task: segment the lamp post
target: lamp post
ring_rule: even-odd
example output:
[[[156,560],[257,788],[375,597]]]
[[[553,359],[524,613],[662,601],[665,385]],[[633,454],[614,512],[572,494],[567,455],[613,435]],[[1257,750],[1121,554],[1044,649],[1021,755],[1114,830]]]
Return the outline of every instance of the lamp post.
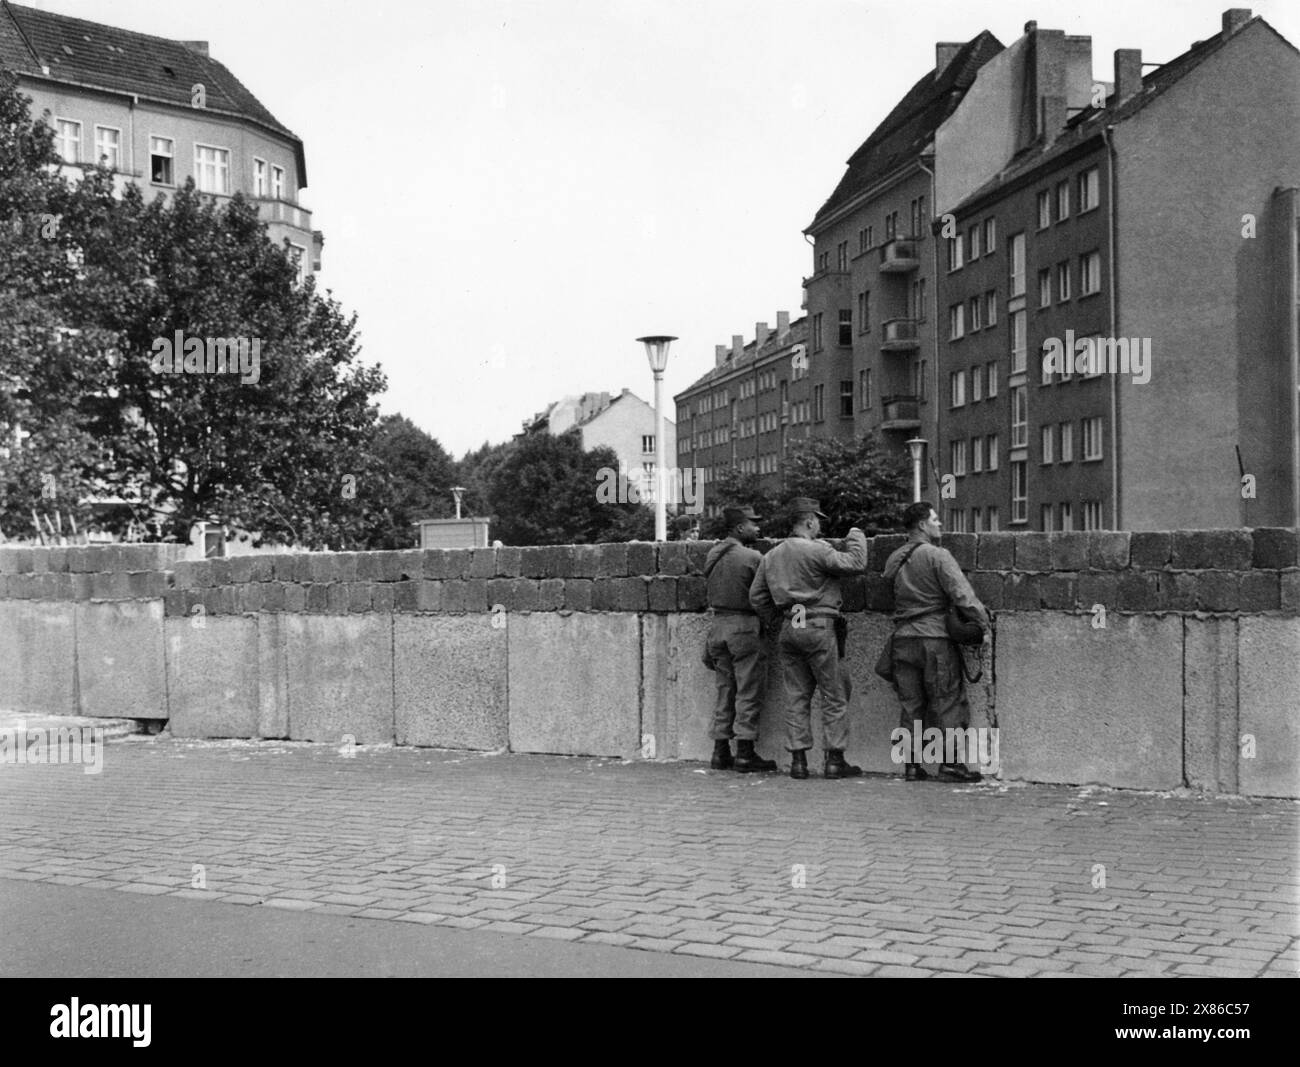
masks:
[[[456,512],[455,516],[458,521],[461,517],[462,496],[465,491],[465,487],[461,486],[455,486],[450,489],[454,497]]]
[[[655,540],[661,542],[667,540],[666,507],[664,479],[665,471],[665,445],[663,431],[662,398],[662,380],[667,361],[669,344],[677,337],[662,335],[655,335],[638,338],[645,346],[647,357],[654,376],[654,396],[656,456],[655,529]]]
[[[906,443],[911,455],[913,470],[913,502],[921,501],[922,467],[927,441],[919,437],[910,439]]]

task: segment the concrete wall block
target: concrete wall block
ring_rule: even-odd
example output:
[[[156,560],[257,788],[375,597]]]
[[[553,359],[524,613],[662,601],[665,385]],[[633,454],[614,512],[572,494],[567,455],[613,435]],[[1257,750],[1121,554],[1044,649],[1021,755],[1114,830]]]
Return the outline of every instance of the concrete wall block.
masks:
[[[463,580],[462,611],[477,613],[487,613],[490,607],[487,596],[487,580],[480,578],[468,578]]]
[[[599,577],[611,578],[629,575],[628,564],[629,545],[624,543],[600,544],[600,552]]]
[[[678,611],[695,612],[703,611],[707,606],[707,580],[701,576],[688,575],[679,578],[677,583]]]
[[[258,616],[258,711],[257,736],[264,738],[287,738],[289,734],[289,692],[287,644],[284,631],[285,623],[282,616],[265,614]]]
[[[1130,566],[1148,569],[1160,569],[1169,566],[1172,556],[1172,534],[1165,532],[1147,532],[1135,531],[1130,534]]]
[[[854,575],[841,578],[841,590],[842,596],[841,611],[846,612],[860,612],[866,608],[866,575]]]
[[[1129,570],[1117,573],[1116,600],[1114,607],[1121,611],[1130,612],[1154,612],[1160,608],[1161,596],[1159,585],[1160,575],[1152,571]]]
[[[1013,569],[1015,557],[1016,534],[1009,532],[986,532],[977,534],[977,568],[986,571],[1007,571]]]
[[[468,579],[472,558],[472,549],[453,549],[448,551],[446,566],[448,579]]]
[[[541,580],[538,584],[538,611],[555,611],[564,608],[564,602],[566,579],[560,578],[549,578]]]
[[[1040,579],[1037,574],[1014,573],[1007,575],[1003,590],[1003,610],[1018,611],[1037,611],[1041,608]]]
[[[421,615],[397,617],[393,624],[394,711],[397,743],[454,749],[493,750],[504,748],[509,741],[507,671],[508,630],[518,622],[511,616],[504,627],[492,625],[492,614],[484,613],[454,617]]]
[[[417,549],[396,551],[396,572],[395,581],[417,581],[427,577],[437,577],[428,573],[426,565],[427,552]],[[450,562],[446,566],[446,570],[449,575],[452,569]]]
[[[51,549],[44,547],[33,547],[28,550],[31,562],[31,573],[42,574],[51,572],[49,554]]]
[[[1300,571],[1287,571],[1279,574],[1280,596],[1280,607],[1282,611],[1292,615],[1300,614]]]
[[[1237,620],[1223,617],[1209,618],[1183,617],[1182,621],[1184,634],[1184,764],[1187,786],[1218,792],[1234,793],[1237,789],[1238,686],[1237,653]]]
[[[68,569],[70,546],[55,546],[48,549],[48,570],[58,573],[66,573]],[[0,573],[4,573],[2,564],[0,566]]]
[[[627,547],[627,567],[626,574],[632,576],[653,575],[657,573],[657,545],[652,542],[632,542]]]
[[[79,715],[76,686],[75,605],[69,602],[58,603],[0,600],[0,711],[46,715]]]
[[[389,584],[393,593],[393,612],[411,612],[420,610],[420,587],[425,586],[439,585],[443,583],[428,583],[422,580],[407,580]],[[431,598],[436,595],[433,589],[426,589],[423,595],[427,598]]]
[[[357,566],[357,580],[376,581],[383,580],[382,558],[380,553],[375,551],[358,553]]]
[[[328,585],[312,583],[302,587],[306,593],[306,602],[304,611],[316,614],[325,613],[329,610],[328,603]]]
[[[261,612],[265,601],[266,583],[250,583],[235,587],[238,605],[237,610],[240,614]]]
[[[1300,529],[1288,528],[1257,528],[1251,531],[1252,541],[1252,567],[1266,569],[1283,569],[1300,565]]]
[[[77,664],[77,681],[80,697],[80,714],[97,717],[122,717],[144,719],[168,719],[163,617],[161,601],[126,601],[116,603],[80,603],[76,604]]]
[[[512,751],[630,757],[639,752],[641,688],[640,620],[634,615],[575,614],[564,616],[536,613],[512,617],[508,626],[509,736]]]
[[[443,581],[442,600],[442,611],[456,613],[466,610],[467,593],[466,582],[462,579]],[[486,591],[483,598],[486,599]]]
[[[390,614],[395,611],[395,583],[378,583],[372,583],[371,594],[372,612]]]
[[[1279,576],[1278,572],[1260,570],[1243,573],[1239,576],[1238,603],[1240,611],[1253,613],[1279,610],[1281,606]]]
[[[271,580],[283,582],[298,582],[299,562],[301,557],[304,561],[307,557],[289,553],[284,553],[271,556],[272,573]],[[175,568],[179,578],[179,573],[183,565],[178,563]]]
[[[1090,564],[1090,534],[1081,532],[1054,532],[1048,534],[1050,569],[1057,571],[1080,571],[1088,568]]]
[[[1118,582],[1116,574],[1105,572],[1086,572],[1078,576],[1078,603],[1085,612],[1091,612],[1096,604],[1102,605],[1108,613],[1118,610]]]
[[[449,550],[435,549],[429,549],[421,552],[421,573],[423,578],[431,580],[443,580],[448,576]]]
[[[512,587],[512,580],[498,577],[488,581],[487,588],[487,599],[494,610],[496,605],[501,605],[506,611],[513,610]]]
[[[168,590],[163,599],[165,617],[183,617],[187,615],[189,606],[188,596],[190,591],[186,590]]]
[[[309,557],[308,568],[308,580],[314,584],[329,584],[339,580],[339,567],[336,553],[314,553]]]
[[[372,583],[368,581],[351,581],[346,583],[348,606],[349,612],[369,612],[372,608]]]
[[[591,579],[572,578],[564,581],[564,610],[586,612],[592,610],[593,583]]]
[[[1091,569],[1102,570],[1120,570],[1128,567],[1130,562],[1130,536],[1129,532],[1103,531],[1091,531],[1086,534],[1088,545],[1088,565]]]
[[[642,577],[614,578],[616,610],[622,611],[635,612],[648,610],[648,579]]]
[[[1191,612],[1198,609],[1199,582],[1196,574],[1163,572],[1158,575],[1160,610],[1165,611]]]
[[[489,579],[496,576],[496,549],[488,547],[470,549],[471,553],[469,572],[469,577]]]
[[[243,555],[230,558],[230,565],[231,581],[235,583],[245,583],[252,580],[253,564],[257,557],[252,555]]]
[[[600,578],[592,580],[592,587],[591,610],[597,612],[612,611],[617,610],[617,599],[615,582],[622,579],[604,578]]]
[[[518,547],[508,547],[497,548],[497,575],[503,577],[521,577],[522,563],[522,549]]]
[[[503,602],[510,612],[533,612],[538,610],[540,593],[539,580],[528,578],[518,578],[511,581],[509,599]]]
[[[99,569],[97,554],[95,550],[87,546],[69,547],[68,566],[70,572],[79,573],[91,573]],[[19,554],[18,559],[19,567],[23,566],[24,557]],[[24,568],[30,571],[30,563]]]
[[[869,539],[868,544],[868,561],[866,570],[868,574],[881,574],[889,557],[892,553],[906,544],[908,538],[903,535],[887,534],[889,535],[878,535]]]
[[[983,571],[977,571],[969,574],[969,580],[976,595],[986,608],[994,610],[1002,610],[1006,605],[1004,590],[1009,577],[999,572]]]
[[[672,612],[677,610],[677,577],[665,577],[661,576],[650,579],[647,590],[648,610],[652,612]]]
[[[1072,611],[1077,607],[1078,587],[1078,575],[1069,573],[1055,573],[1039,576],[1039,591],[1040,601],[1044,609]]]
[[[303,583],[284,583],[284,605],[283,610],[288,613],[300,613],[306,611],[307,590],[308,586]]]
[[[521,564],[521,575],[527,578],[538,579],[571,576],[573,569],[573,546],[531,546],[523,549]]]
[[[1038,572],[1052,570],[1051,555],[1050,534],[1041,532],[1024,532],[1014,534],[1015,556],[1014,569],[1019,571]]]
[[[334,555],[337,572],[337,580],[343,582],[354,582],[358,580],[359,552],[339,552]]]
[[[232,583],[232,568],[231,559],[227,557],[214,557],[207,561],[210,569],[212,580],[212,585],[218,587]]]
[[[203,628],[196,627],[183,618],[165,619],[167,695],[170,714],[169,728],[174,737],[248,738],[257,736],[260,718],[258,621],[252,617],[205,618]]]
[[[715,542],[693,541],[695,542],[686,542],[687,562],[687,575],[703,575],[708,553]]]
[[[278,613],[285,610],[286,602],[286,583],[273,581],[265,584],[264,596],[262,610],[266,612]]]
[[[370,614],[362,615],[282,615],[288,674],[289,735],[292,739],[337,743],[350,734],[358,744],[392,742],[395,735],[393,685],[393,617]]]
[[[1300,647],[1300,618],[1242,617],[1238,620],[1238,682],[1239,704],[1238,770],[1239,792],[1253,796],[1300,797],[1300,719],[1295,710],[1300,707],[1300,659],[1295,650]],[[1254,757],[1248,756],[1253,741]]]
[[[27,558],[26,553],[31,550],[14,546],[0,546],[0,574],[6,575],[24,573],[18,569]]]
[[[1198,605],[1202,611],[1219,612],[1229,612],[1238,610],[1239,602],[1238,575],[1227,571],[1208,571],[1198,575]]]
[[[583,578],[595,578],[600,572],[601,545],[580,545],[574,546],[573,567],[573,576]]]
[[[657,573],[661,575],[680,576],[690,572],[690,547],[697,542],[682,542],[670,542],[658,545]]]
[[[963,571],[973,570],[976,566],[978,554],[978,534],[972,533],[945,533],[942,538],[942,546],[952,554]]]
[[[1002,763],[1007,778],[1076,784],[1099,783],[1128,788],[1171,789],[1182,785],[1183,678],[1182,619],[1110,615],[1106,629],[1093,629],[1087,616],[1028,613],[1002,616],[998,625],[997,709]]]
[[[879,613],[892,614],[894,607],[894,597],[893,582],[877,574],[869,572],[866,576],[864,591],[864,610]]]
[[[1254,549],[1251,533],[1245,530],[1191,530],[1172,532],[1172,566],[1177,569],[1245,569],[1250,567]]]

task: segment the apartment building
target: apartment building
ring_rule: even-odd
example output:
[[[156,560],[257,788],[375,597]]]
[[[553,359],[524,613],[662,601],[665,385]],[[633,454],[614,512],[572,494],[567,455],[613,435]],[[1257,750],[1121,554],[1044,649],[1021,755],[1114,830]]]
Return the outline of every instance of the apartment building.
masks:
[[[724,469],[735,468],[760,477],[760,484],[773,491],[780,487],[786,454],[791,444],[814,435],[814,426],[826,424],[828,399],[824,385],[811,383],[809,372],[808,319],[804,317],[792,322],[788,311],[777,311],[775,330],[762,321],[755,324],[755,340],[745,343],[743,335],[733,335],[730,345],[715,346],[715,366],[676,397],[677,468],[700,471],[704,514],[714,516],[719,508],[710,498],[710,486]]]
[[[298,260],[300,278],[319,269],[324,236],[312,227],[312,213],[299,202],[307,181],[303,141],[277,120],[227,68],[208,54],[208,42],[170,40],[52,13],[0,0],[0,67],[15,73],[21,92],[32,99],[32,114],[50,124],[69,177],[98,164],[112,169],[119,189],[134,181],[148,197],[171,194],[191,177],[200,191],[222,199],[239,192],[254,203],[274,243],[286,243]]]
[[[1234,8],[1224,13],[1219,32],[1162,65],[1144,64],[1139,49],[1115,52],[1113,82],[1093,80],[1090,39],[1026,25],[1025,35],[980,69],[970,92],[937,132],[936,216],[931,228],[943,251],[938,286],[942,407],[935,462],[948,479],[943,502],[947,530],[1167,529],[1300,524],[1300,386],[1297,193],[1300,182],[1300,53],[1262,19]]]

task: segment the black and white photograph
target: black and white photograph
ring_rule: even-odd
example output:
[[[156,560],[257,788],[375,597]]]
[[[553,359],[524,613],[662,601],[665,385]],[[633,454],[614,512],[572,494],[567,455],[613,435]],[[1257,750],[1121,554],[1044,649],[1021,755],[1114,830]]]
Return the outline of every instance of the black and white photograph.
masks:
[[[1058,0],[373,0],[0,0],[0,974],[30,992],[32,1047],[186,1048],[198,1025],[252,999],[354,995],[423,1012],[421,986],[356,983],[367,978],[867,978],[881,1015],[921,1019],[911,978],[1086,979],[1084,986],[976,987],[954,1006],[1018,1003],[1072,1043],[1246,1044],[1281,1027],[1245,979],[1300,978],[1300,7],[1288,0],[1166,0],[1106,6]],[[173,979],[280,979],[252,994],[243,983],[174,984]]]

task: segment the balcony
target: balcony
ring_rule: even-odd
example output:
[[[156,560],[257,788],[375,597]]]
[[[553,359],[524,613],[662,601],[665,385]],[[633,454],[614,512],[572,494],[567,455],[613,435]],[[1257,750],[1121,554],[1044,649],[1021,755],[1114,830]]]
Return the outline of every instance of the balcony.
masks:
[[[905,273],[917,270],[920,265],[918,239],[913,237],[895,237],[881,246],[879,271],[883,273]]]
[[[919,429],[921,425],[919,414],[919,397],[906,395],[884,396],[881,401],[883,414],[880,429],[887,431],[913,431]]]
[[[882,338],[881,348],[882,352],[910,352],[919,349],[917,320],[906,318],[895,318],[882,323]]]

